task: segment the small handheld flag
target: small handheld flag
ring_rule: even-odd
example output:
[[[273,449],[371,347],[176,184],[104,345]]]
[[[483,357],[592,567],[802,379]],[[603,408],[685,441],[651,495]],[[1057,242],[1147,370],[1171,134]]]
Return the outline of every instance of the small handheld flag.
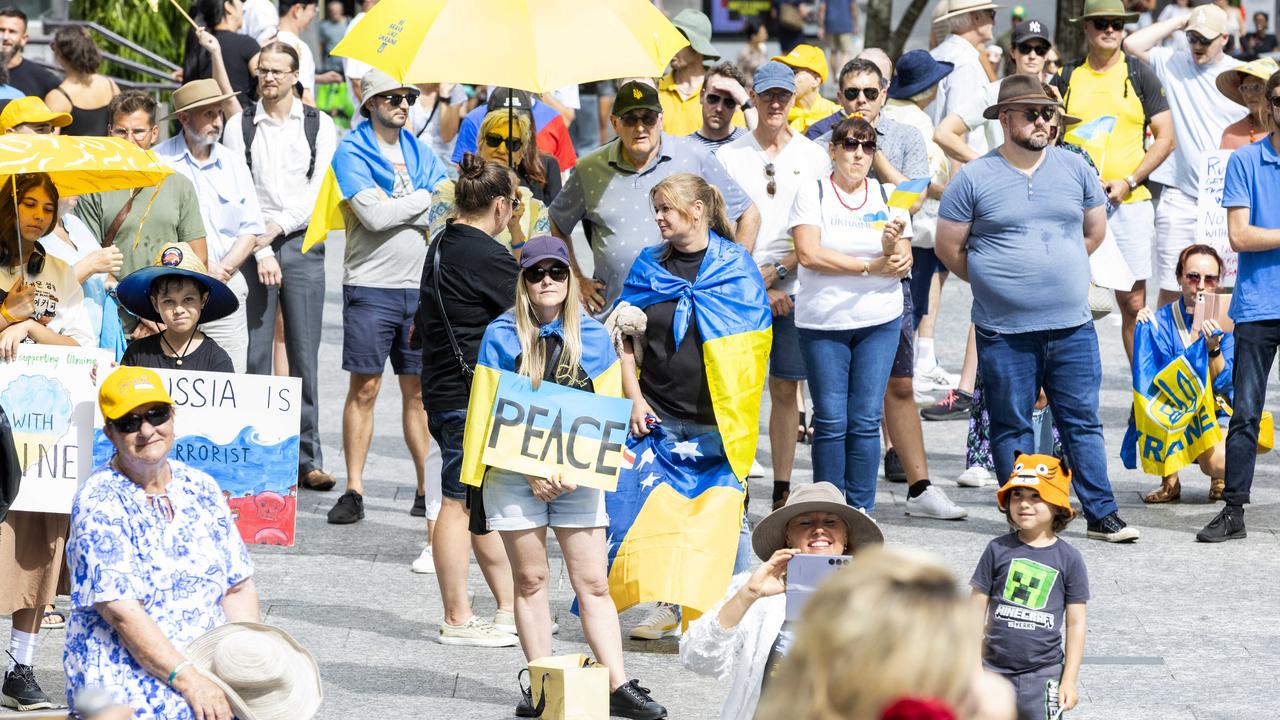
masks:
[[[1065,139],[1068,141],[1086,148],[1101,148],[1105,146],[1110,135],[1114,129],[1117,120],[1116,116],[1105,115],[1085,123],[1080,124],[1066,134]]]
[[[930,178],[922,178],[907,180],[896,186],[888,201],[888,207],[909,210],[913,207],[917,199],[929,188]]]

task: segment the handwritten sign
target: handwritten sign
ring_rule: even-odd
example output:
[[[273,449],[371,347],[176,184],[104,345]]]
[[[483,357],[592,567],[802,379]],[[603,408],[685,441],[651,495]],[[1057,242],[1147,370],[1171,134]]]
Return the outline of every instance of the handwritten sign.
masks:
[[[1200,184],[1197,208],[1196,242],[1206,244],[1214,248],[1223,260],[1224,266],[1220,283],[1221,287],[1233,287],[1236,279],[1238,262],[1236,253],[1231,249],[1227,229],[1227,214],[1221,203],[1227,163],[1232,151],[1228,150],[1208,150],[1201,154],[1199,173]]]
[[[23,473],[20,491],[10,510],[66,514],[70,512],[76,490],[92,470],[91,448],[93,440],[97,391],[96,376],[105,371],[106,354],[96,349],[26,344],[20,346],[15,361],[0,363],[0,403],[12,425],[16,450]]]
[[[504,371],[500,377],[481,461],[486,465],[533,476],[546,477],[558,472],[568,482],[609,491],[616,490],[631,411],[631,401],[586,392],[544,381],[535,391],[527,377]]]
[[[242,538],[246,543],[292,546],[295,540],[301,387],[298,378],[158,369],[159,374],[176,406],[174,444],[169,456],[208,474],[219,484],[235,518]],[[93,445],[94,462],[103,463],[110,459],[114,447],[100,430]]]

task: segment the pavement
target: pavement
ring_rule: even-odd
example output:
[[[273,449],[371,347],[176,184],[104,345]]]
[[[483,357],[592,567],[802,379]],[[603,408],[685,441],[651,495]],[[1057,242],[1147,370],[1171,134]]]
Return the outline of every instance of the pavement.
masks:
[[[1237,720],[1273,718],[1280,709],[1280,615],[1275,597],[1280,549],[1280,464],[1273,453],[1259,458],[1246,540],[1210,546],[1194,543],[1194,535],[1218,510],[1207,501],[1208,480],[1191,470],[1183,472],[1183,501],[1149,508],[1139,497],[1159,481],[1123,468],[1117,456],[1131,397],[1117,319],[1106,318],[1097,323],[1105,367],[1100,409],[1107,432],[1110,477],[1124,518],[1143,532],[1136,545],[1114,546],[1086,539],[1083,519],[1073,522],[1064,535],[1087,559],[1092,594],[1078,708],[1066,716],[1078,720]],[[408,569],[426,542],[426,522],[408,515],[414,496],[414,475],[400,432],[398,387],[388,375],[376,411],[375,435],[366,469],[366,520],[351,526],[328,526],[324,515],[342,491],[301,493],[295,548],[252,547],[264,621],[285,627],[318,657],[326,696],[318,718],[512,718],[523,659],[519,648],[483,649],[442,646],[434,641],[442,608],[435,578]],[[967,521],[945,522],[905,517],[905,486],[880,482],[875,515],[890,543],[922,547],[942,557],[961,583],[966,582],[988,540],[1007,528],[995,505],[993,489],[959,488],[953,481],[964,469],[965,422],[924,423],[932,479],[970,512]],[[680,667],[676,639],[649,642],[625,641],[627,669],[680,719],[716,718],[727,685]],[[321,355],[322,437],[328,469],[342,480],[341,411],[348,376],[341,369],[341,237],[334,234],[328,243],[326,307]],[[969,305],[968,286],[954,281],[946,284],[937,335],[941,363],[956,372],[961,365]],[[572,593],[555,542],[551,543],[552,604],[561,629],[553,647],[556,654],[588,652],[578,621],[568,611]],[[61,698],[63,631],[45,631],[37,656],[37,677],[49,694]],[[494,603],[474,562],[470,578],[477,613],[491,616]],[[752,520],[765,513],[772,478],[752,480]],[[800,446],[795,482],[811,480],[807,446]],[[758,459],[769,468],[768,438],[762,434]],[[642,609],[623,613],[623,628],[634,624]],[[1271,409],[1279,397],[1273,383]]]

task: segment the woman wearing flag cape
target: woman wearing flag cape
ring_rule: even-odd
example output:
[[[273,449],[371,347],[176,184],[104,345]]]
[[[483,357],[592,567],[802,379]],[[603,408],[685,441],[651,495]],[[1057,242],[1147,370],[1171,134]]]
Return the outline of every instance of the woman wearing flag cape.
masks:
[[[480,459],[501,371],[527,376],[535,390],[543,381],[616,397],[622,395],[617,355],[604,327],[583,312],[577,278],[570,271],[568,250],[562,240],[551,236],[536,236],[525,244],[520,260],[521,274],[515,290],[515,306],[488,325],[482,340],[470,394],[464,440],[462,483],[481,487],[487,528],[499,532],[510,560],[516,590],[515,623],[527,661],[552,655],[552,627],[548,595],[547,526],[553,527],[578,601],[584,634],[598,662],[609,668],[611,715],[652,720],[666,717],[666,709],[652,700],[636,680],[626,680],[617,612],[608,590],[605,528],[608,524],[603,490],[576,486],[558,477],[532,477],[484,465]],[[515,713],[520,717],[538,717],[529,692],[525,690]]]

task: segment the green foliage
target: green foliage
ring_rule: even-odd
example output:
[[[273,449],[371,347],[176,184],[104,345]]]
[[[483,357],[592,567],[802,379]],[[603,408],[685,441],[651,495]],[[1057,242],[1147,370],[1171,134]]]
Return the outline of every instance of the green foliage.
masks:
[[[71,19],[94,22],[181,66],[182,54],[188,25],[169,0],[159,0],[159,12],[153,11],[147,0],[76,0],[71,3]],[[158,78],[122,68],[108,62],[99,71],[113,76],[133,80],[155,82]],[[153,66],[153,62],[137,54],[95,35],[95,39],[104,50]]]

